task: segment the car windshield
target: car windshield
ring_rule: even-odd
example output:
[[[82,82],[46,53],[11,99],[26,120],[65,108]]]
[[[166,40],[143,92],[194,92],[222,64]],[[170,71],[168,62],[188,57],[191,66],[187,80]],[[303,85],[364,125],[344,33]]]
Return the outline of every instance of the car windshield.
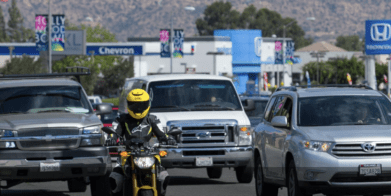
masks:
[[[267,100],[254,100],[255,108],[254,110],[246,111],[247,116],[250,117],[262,117],[264,113],[266,105],[267,105]],[[246,106],[246,101],[242,101],[243,106]]]
[[[175,80],[171,81],[167,81],[151,82],[149,86],[148,91],[151,97],[151,112],[164,112],[185,111],[210,111],[233,110],[242,110],[240,102],[234,87],[230,81],[216,80]]]
[[[112,113],[108,114],[105,114],[101,115],[101,119],[102,123],[109,124],[111,124],[119,115],[118,110],[112,110]]]
[[[354,125],[371,125],[375,124],[380,125],[391,125],[391,104],[389,100],[382,96],[336,96],[332,97],[321,97],[299,98],[298,119],[298,126],[331,126]]]
[[[92,108],[91,110],[90,104],[87,99],[82,92],[81,88],[77,86],[41,86],[37,87],[18,87],[6,88],[0,89],[0,114],[19,113],[30,113],[53,112],[62,112],[85,113],[92,113]]]

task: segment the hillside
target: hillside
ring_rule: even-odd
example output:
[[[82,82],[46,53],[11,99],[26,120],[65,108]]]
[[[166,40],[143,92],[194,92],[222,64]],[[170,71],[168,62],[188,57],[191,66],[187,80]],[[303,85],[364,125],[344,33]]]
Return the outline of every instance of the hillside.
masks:
[[[169,28],[170,24],[170,12],[173,11],[174,21],[174,28],[185,28],[185,36],[192,36],[196,34],[195,20],[201,16],[206,6],[214,2],[216,0],[108,0],[104,1],[100,0],[52,0],[52,14],[65,14],[72,24],[80,24],[81,22],[95,24],[99,23],[114,32],[119,41],[126,41],[126,37],[157,37],[159,33],[159,28]],[[261,0],[224,0],[231,2],[235,9],[241,11],[250,4],[254,4],[258,8],[264,7],[279,12],[285,17],[290,17],[295,18],[306,32],[317,40],[330,40],[334,39],[339,35],[348,35],[355,34],[364,35],[364,22],[368,19],[380,19],[391,18],[391,4],[386,0]],[[20,9],[25,19],[25,25],[30,28],[34,28],[34,18],[35,14],[44,14],[48,13],[48,0],[17,0],[19,9]],[[0,1],[0,5],[5,15],[6,20],[8,21],[8,8],[12,1],[10,0],[6,3]],[[190,12],[180,8],[190,6],[196,7],[196,11]],[[309,21],[305,19],[308,17],[315,17],[317,21]],[[87,17],[94,22],[86,21]]]

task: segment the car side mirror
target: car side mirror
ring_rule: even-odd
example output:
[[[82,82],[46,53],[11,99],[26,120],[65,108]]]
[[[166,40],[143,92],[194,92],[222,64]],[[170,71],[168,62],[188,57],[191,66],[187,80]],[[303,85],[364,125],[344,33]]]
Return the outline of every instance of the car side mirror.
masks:
[[[182,133],[182,130],[181,130],[177,128],[174,128],[170,130],[167,134],[169,135],[176,136]]]
[[[254,100],[250,99],[248,99],[246,100],[247,106],[244,106],[244,110],[246,111],[250,111],[255,109],[255,104]]]
[[[285,116],[277,116],[273,117],[273,118],[271,122],[272,126],[277,127],[287,127],[288,123],[287,121],[287,117]]]
[[[96,109],[95,113],[96,115],[109,114],[112,112],[112,108],[111,104],[107,103],[99,103],[101,104],[96,104]]]

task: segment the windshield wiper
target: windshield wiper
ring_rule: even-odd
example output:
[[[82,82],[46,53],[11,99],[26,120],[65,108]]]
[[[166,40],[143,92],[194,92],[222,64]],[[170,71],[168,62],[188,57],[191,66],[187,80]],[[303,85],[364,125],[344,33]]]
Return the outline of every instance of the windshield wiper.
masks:
[[[154,107],[151,109],[155,109],[168,108],[177,108],[182,110],[191,111],[190,109],[182,107],[175,105],[167,105],[163,106]]]
[[[235,108],[229,107],[224,106],[215,104],[199,104],[201,105],[196,105],[193,107],[219,107],[217,108],[222,109],[235,110]]]

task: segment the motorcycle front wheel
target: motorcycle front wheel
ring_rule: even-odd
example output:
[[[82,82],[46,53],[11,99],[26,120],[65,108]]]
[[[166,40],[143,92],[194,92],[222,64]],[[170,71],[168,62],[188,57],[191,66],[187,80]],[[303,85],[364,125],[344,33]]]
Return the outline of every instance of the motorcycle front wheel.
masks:
[[[154,196],[153,191],[154,190],[140,190],[138,194],[138,196]]]

